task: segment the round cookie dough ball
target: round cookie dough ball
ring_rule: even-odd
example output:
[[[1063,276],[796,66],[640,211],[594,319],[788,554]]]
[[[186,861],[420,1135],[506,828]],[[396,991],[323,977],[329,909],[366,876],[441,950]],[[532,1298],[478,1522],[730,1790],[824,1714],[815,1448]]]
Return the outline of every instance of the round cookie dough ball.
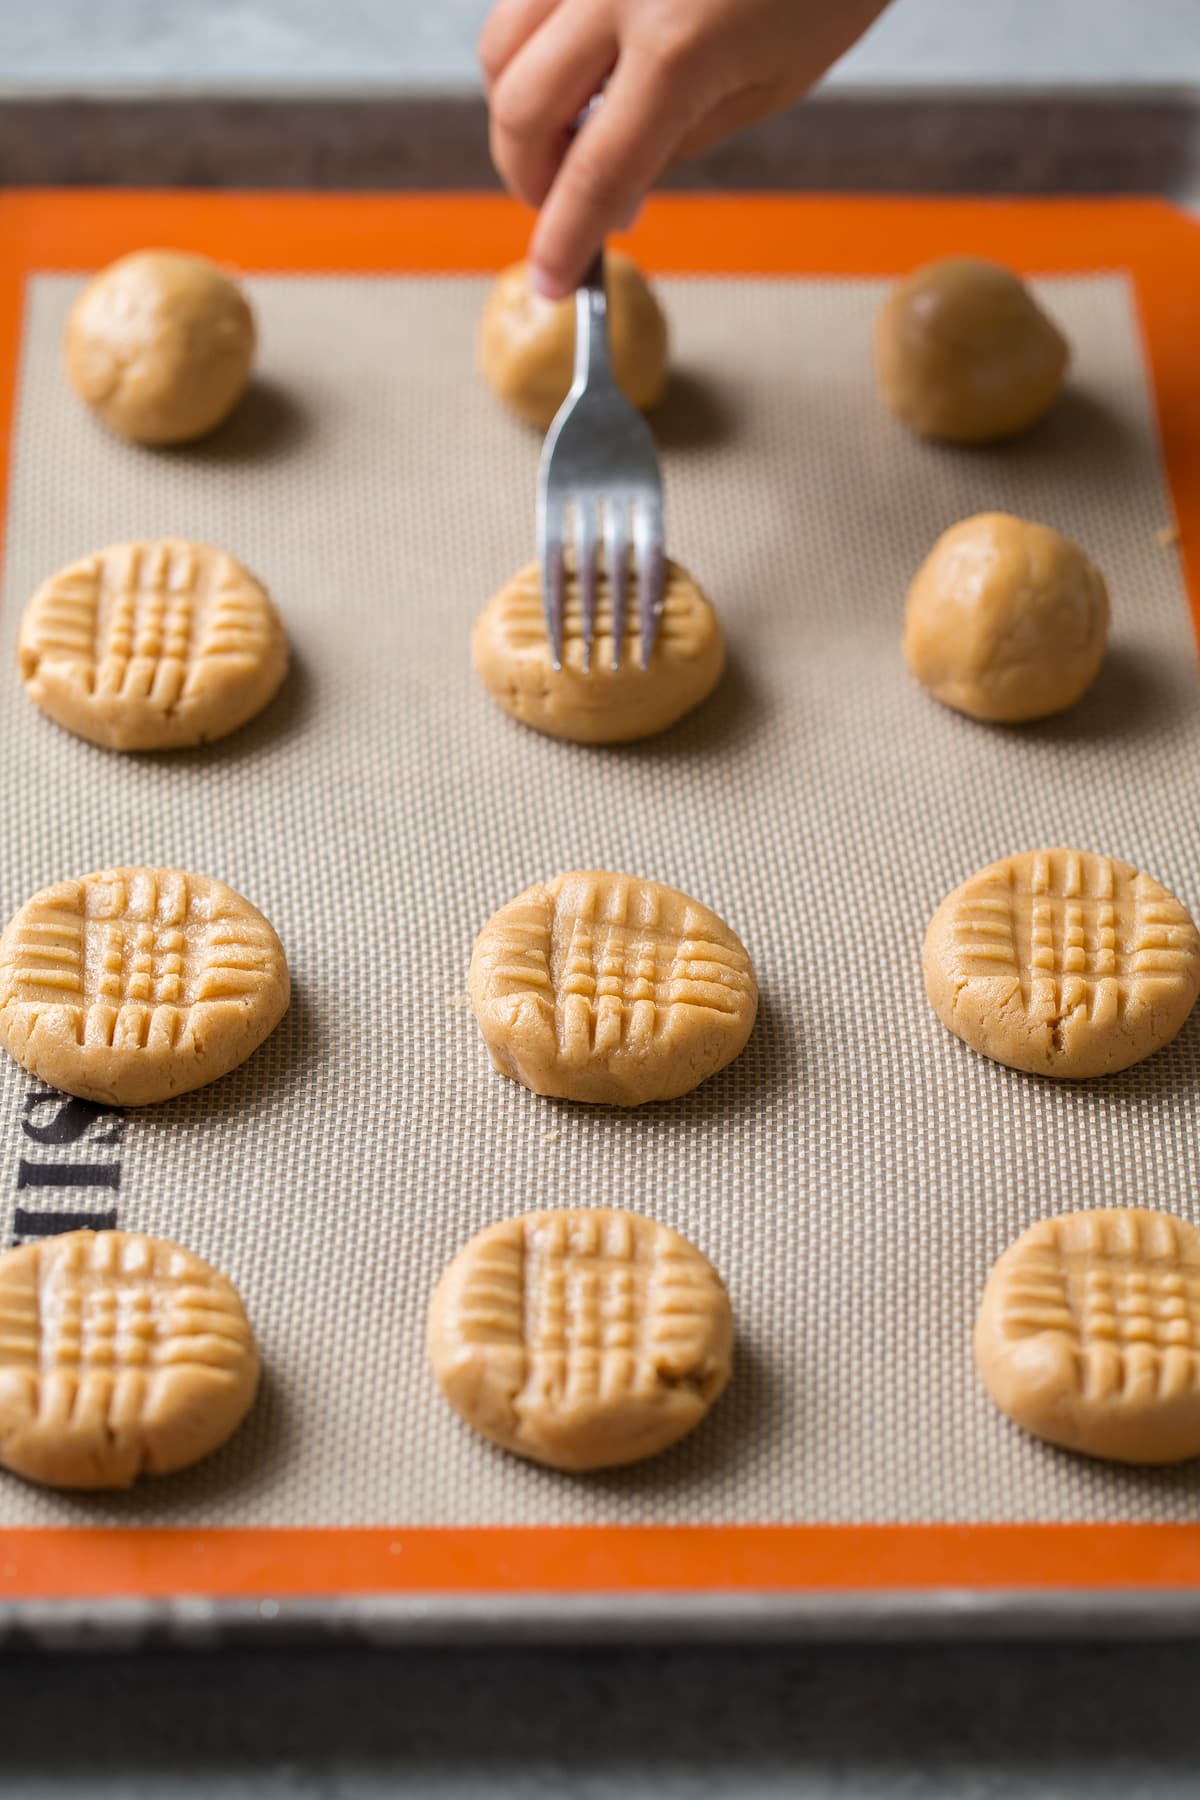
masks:
[[[725,664],[724,640],[715,612],[696,582],[681,566],[668,559],[659,634],[647,668],[641,666],[638,609],[632,592],[628,604],[620,665],[613,669],[613,608],[606,570],[599,573],[594,643],[589,668],[584,667],[582,600],[576,570],[567,569],[562,668],[555,670],[543,615],[540,569],[536,561],[526,566],[494,596],[475,624],[472,640],[472,661],[485,688],[509,715],[551,736],[589,744],[631,743],[667,729],[704,700],[716,686]]]
[[[254,316],[238,284],[208,259],[172,251],[150,250],[129,254],[105,268],[89,284],[71,309],[65,340],[66,367],[72,387],[115,434],[143,444],[162,445],[192,440],[212,430],[226,418],[243,394],[251,372],[256,342]]]
[[[940,903],[927,929],[922,956],[927,996],[941,1023],[978,1054],[1021,1072],[1058,1080],[1086,1080],[1127,1070],[1169,1044],[1181,1032],[1200,996],[1200,933],[1183,903],[1149,874],[1107,855],[1059,846],[1006,856],[971,875]]]
[[[556,1469],[583,1471],[624,1465],[657,1454],[696,1427],[729,1382],[735,1325],[727,1292],[717,1271],[691,1242],[647,1217],[616,1209],[585,1207],[523,1214],[486,1228],[469,1241],[446,1267],[428,1311],[428,1351],[435,1378],[446,1399],[468,1426],[507,1450]]]
[[[529,887],[493,914],[476,938],[466,985],[495,1072],[543,1096],[592,1105],[635,1107],[685,1096],[738,1057],[746,1047],[757,1015],[759,989],[747,949],[728,925],[707,907],[663,883],[611,871],[574,870]]]
[[[1071,1451],[1132,1464],[1165,1464],[1200,1456],[1200,1388],[1180,1374],[1191,1367],[1191,1346],[1200,1334],[1200,1230],[1179,1216],[1148,1209],[1104,1206],[1040,1220],[1023,1232],[994,1265],[983,1292],[974,1335],[975,1361],[990,1398],[1019,1428]]]
[[[1061,390],[1070,355],[1066,341],[1018,277],[1003,267],[972,258],[953,257],[922,266],[893,289],[876,319],[874,345],[877,378],[884,402],[897,417],[922,437],[965,443],[980,443],[1004,438],[1028,428],[1050,408]]]
[[[237,1429],[254,1401],[260,1378],[260,1355],[241,1297],[227,1277],[178,1244],[128,1231],[78,1229],[20,1245],[0,1255],[0,1303],[6,1322],[0,1345],[0,1466],[32,1482],[73,1490],[125,1489],[143,1474],[161,1476],[184,1468],[215,1451]]]
[[[102,1106],[125,1108],[156,1104],[214,1082],[242,1065],[276,1028],[290,1004],[290,978],[283,946],[271,924],[251,902],[217,879],[175,868],[136,865],[111,868],[56,882],[27,899],[0,933],[0,1047],[45,1084]]]
[[[550,301],[538,295],[530,285],[527,263],[512,264],[499,276],[484,307],[479,340],[479,367],[490,388],[519,416],[543,430],[548,428],[569,390],[573,376],[575,341],[575,300]],[[654,408],[664,396],[668,370],[668,334],[665,316],[644,275],[631,260],[616,250],[607,252],[606,268],[611,356],[617,381],[632,403],[643,411]]]
[[[172,750],[195,746],[223,737],[251,719],[275,696],[288,670],[288,643],[284,626],[267,591],[247,569],[222,549],[186,540],[164,539],[114,545],[75,561],[46,580],[27,604],[18,635],[18,669],[32,701],[50,718],[82,738],[116,751]]]
[[[1107,590],[1102,576],[1078,546],[1046,526],[998,513],[973,516],[950,528],[937,542],[909,588],[902,648],[911,672],[942,703],[984,721],[1014,723],[1045,717],[1073,705],[1095,677],[1105,653],[1110,613]]]

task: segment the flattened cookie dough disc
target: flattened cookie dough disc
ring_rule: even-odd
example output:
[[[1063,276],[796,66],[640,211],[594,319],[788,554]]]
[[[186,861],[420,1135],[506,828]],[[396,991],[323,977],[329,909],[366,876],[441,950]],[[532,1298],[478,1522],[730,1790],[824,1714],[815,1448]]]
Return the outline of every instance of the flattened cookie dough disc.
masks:
[[[975,1358],[987,1391],[1000,1409],[1024,1429],[1052,1443],[1094,1456],[1134,1463],[1168,1463],[1200,1456],[1200,1231],[1170,1214],[1137,1209],[1102,1209],[1069,1214],[1033,1225],[1000,1257],[986,1283],[975,1331]]]
[[[1183,905],[1156,881],[1123,862],[1080,850],[1056,848],[1011,856],[986,867],[950,894],[935,913],[924,943],[924,971],[929,998],[943,1023],[982,1055],[1021,1071],[1063,1079],[1081,1079],[1117,1072],[1142,1060],[1177,1036],[1200,993],[1200,935]]]
[[[592,870],[570,872],[528,889],[493,915],[477,939],[469,973],[470,997],[495,1069],[543,1095],[607,1105],[634,1106],[687,1094],[735,1058],[747,1043],[757,1010],[757,986],[748,954],[736,935],[709,909],[670,887],[627,875]]]
[[[258,1350],[238,1292],[224,1276],[178,1245],[132,1233],[79,1231],[39,1241],[0,1255],[0,1311],[6,1323],[0,1342],[0,1466],[36,1482],[73,1489],[123,1488],[142,1473],[164,1474],[184,1467],[211,1453],[233,1433],[253,1403],[259,1376]]]
[[[575,337],[575,298],[558,301],[543,299],[531,286],[525,262],[507,267],[496,281],[483,311],[478,347],[479,367],[489,387],[518,415],[541,430],[547,429],[565,398],[573,380]],[[665,316],[644,275],[628,257],[611,249],[605,256],[611,359],[617,382],[635,407],[649,411],[659,404],[665,392],[668,372],[668,334]]]
[[[527,1214],[488,1228],[473,1238],[448,1266],[433,1297],[429,1318],[428,1349],[438,1384],[451,1405],[474,1429],[510,1451],[557,1468],[583,1471],[641,1460],[677,1441],[699,1423],[728,1382],[733,1342],[733,1320],[726,1289],[712,1266],[688,1240],[644,1217],[623,1211],[582,1209]]]
[[[613,670],[613,619],[609,582],[602,570],[598,585],[596,629],[590,668],[584,671],[581,601],[578,580],[572,570],[567,585],[563,666],[554,668],[543,615],[539,565],[531,563],[498,592],[477,621],[472,640],[473,663],[485,687],[501,707],[517,719],[555,737],[596,744],[633,741],[667,729],[708,696],[720,678],[725,658],[723,637],[715,613],[695,582],[679,565],[669,561],[660,633],[647,670],[641,668],[637,606],[629,606],[620,668]]]
[[[1076,703],[1098,673],[1106,648],[1110,611],[1105,580],[1079,547],[1048,527],[1002,514],[983,514],[961,521],[940,537],[915,578],[907,596],[903,648],[911,672],[942,703],[983,721],[1017,723],[1049,716]]]
[[[77,298],[69,317],[65,345],[68,378],[76,392],[115,434],[150,446],[175,443],[202,437],[224,420],[239,400],[249,380],[256,347],[255,321],[243,291],[229,275],[203,257],[166,250],[144,250],[123,257],[100,272]]]
[[[1069,358],[1068,344],[1022,281],[1007,268],[974,258],[949,257],[921,267],[893,289],[875,321],[874,348],[877,379],[883,399],[892,413],[922,437],[973,444],[1001,439],[1027,429],[1052,406],[1062,387]]]
[[[18,656],[20,672],[34,704],[63,727],[101,746],[121,750],[154,750],[190,747],[227,735],[260,711],[276,693],[286,674],[289,648],[281,621],[264,587],[225,551],[180,539],[117,544],[68,566],[47,580],[28,602],[19,631]]]
[[[136,1106],[154,1103],[208,1084],[242,1064],[275,1028],[289,1004],[290,984],[284,952],[274,929],[254,906],[220,881],[174,869],[127,867],[99,872],[44,888],[23,906],[0,936],[0,1044],[24,1067],[52,1086],[101,1104]]]

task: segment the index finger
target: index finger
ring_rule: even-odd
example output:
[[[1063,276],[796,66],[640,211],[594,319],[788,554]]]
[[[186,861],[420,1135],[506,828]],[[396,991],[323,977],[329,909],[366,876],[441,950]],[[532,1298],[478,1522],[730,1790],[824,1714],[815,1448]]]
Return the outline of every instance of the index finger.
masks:
[[[564,159],[550,189],[531,242],[529,257],[534,285],[549,298],[561,298],[575,287],[607,233],[621,225],[665,168],[705,107],[697,88],[682,107],[677,87],[655,61],[633,50],[623,51],[601,104],[583,126]]]
[[[603,83],[617,51],[605,5],[593,0],[569,0],[555,9],[506,66],[489,94],[491,148],[494,162],[505,184],[532,205],[542,204],[571,142],[571,128],[581,109]]]

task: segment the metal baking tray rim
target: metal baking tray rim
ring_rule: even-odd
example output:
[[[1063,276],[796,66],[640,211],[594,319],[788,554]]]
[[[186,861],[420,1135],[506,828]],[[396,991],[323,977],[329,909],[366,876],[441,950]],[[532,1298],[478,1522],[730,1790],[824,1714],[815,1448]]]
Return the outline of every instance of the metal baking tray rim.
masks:
[[[256,1645],[344,1642],[380,1646],[423,1646],[660,1643],[890,1643],[972,1641],[1186,1639],[1200,1635],[1200,1592],[983,1590],[947,1589],[852,1595],[800,1591],[783,1596],[766,1590],[696,1596],[650,1592],[616,1597],[597,1594],[417,1596],[379,1593],[337,1598],[327,1596],[242,1600],[204,1598],[22,1601],[0,1606],[0,1650],[143,1650],[155,1644],[200,1649],[253,1640]]]

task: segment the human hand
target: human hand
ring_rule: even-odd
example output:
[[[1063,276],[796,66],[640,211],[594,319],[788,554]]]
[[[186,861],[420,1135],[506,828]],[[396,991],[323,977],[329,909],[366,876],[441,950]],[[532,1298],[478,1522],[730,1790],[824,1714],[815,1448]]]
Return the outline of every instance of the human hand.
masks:
[[[663,171],[741,128],[787,107],[807,91],[882,11],[886,0],[498,0],[480,36],[479,51],[490,106],[492,155],[505,184],[541,212],[528,255],[535,287],[552,299],[573,288],[606,233],[626,226],[647,190]],[[572,131],[577,115],[607,80],[604,102],[577,135]]]

